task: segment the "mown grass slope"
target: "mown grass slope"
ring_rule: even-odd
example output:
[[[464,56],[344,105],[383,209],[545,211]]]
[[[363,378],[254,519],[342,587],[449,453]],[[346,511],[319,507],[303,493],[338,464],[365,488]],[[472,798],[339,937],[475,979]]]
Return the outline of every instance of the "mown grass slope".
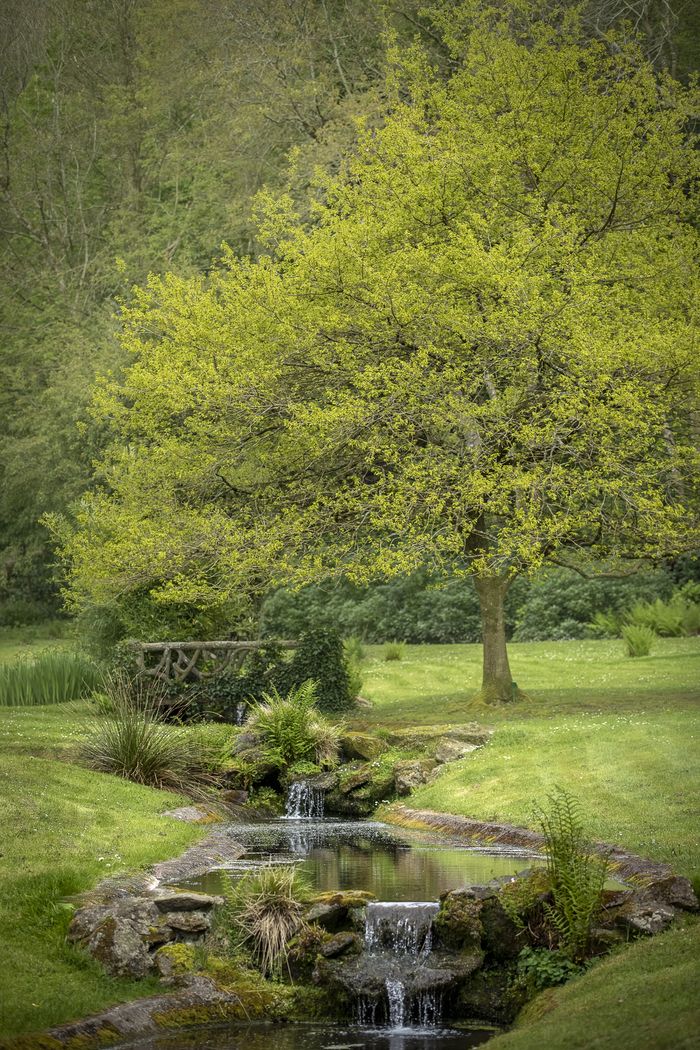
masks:
[[[140,787],[115,777],[91,772],[67,761],[91,716],[86,705],[60,705],[37,708],[0,708],[0,825],[4,829],[0,851],[0,1037],[37,1030],[98,1011],[110,1004],[152,992],[155,982],[112,981],[95,962],[64,943],[71,912],[64,898],[90,888],[107,874],[141,869],[159,859],[176,855],[202,834],[202,830],[159,815],[163,810],[181,803],[179,796]]]

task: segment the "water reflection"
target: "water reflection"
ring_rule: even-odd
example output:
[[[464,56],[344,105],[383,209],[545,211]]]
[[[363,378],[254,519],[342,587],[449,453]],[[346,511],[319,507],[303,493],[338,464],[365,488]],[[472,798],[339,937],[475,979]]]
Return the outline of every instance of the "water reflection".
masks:
[[[497,876],[510,875],[541,861],[532,854],[516,848],[468,847],[454,839],[430,832],[414,832],[371,821],[299,821],[281,820],[256,824],[230,826],[229,833],[247,847],[247,853],[238,861],[225,869],[234,877],[261,864],[297,861],[317,890],[360,889],[369,891],[383,901],[431,901],[447,890],[466,885],[482,884]],[[221,872],[212,872],[186,884],[208,892],[217,892],[222,884]]]
[[[490,1029],[394,1029],[302,1024],[275,1025],[260,1023],[259,1024],[222,1026],[185,1031],[120,1045],[116,1050],[463,1050],[483,1044],[495,1033]]]

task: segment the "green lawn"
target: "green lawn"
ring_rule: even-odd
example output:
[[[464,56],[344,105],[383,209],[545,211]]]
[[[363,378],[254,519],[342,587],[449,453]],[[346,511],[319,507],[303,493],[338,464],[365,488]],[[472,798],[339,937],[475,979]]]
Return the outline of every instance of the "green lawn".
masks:
[[[12,661],[20,657],[34,654],[46,648],[63,648],[73,644],[73,640],[69,636],[69,625],[62,621],[53,621],[47,624],[14,628],[0,628],[0,663]]]
[[[88,771],[66,761],[90,717],[87,705],[66,705],[32,708],[0,708],[0,825],[4,829],[0,850],[0,1036],[32,1031],[89,1014],[113,1003],[152,992],[154,982],[113,981],[93,962],[64,943],[70,913],[62,902],[63,897],[88,889],[109,873],[143,868],[159,859],[176,855],[203,833],[201,829],[158,816],[163,810],[179,803],[180,797],[140,787],[120,779]]]
[[[567,788],[580,799],[593,836],[670,863],[682,874],[700,877],[700,829],[698,822],[700,771],[700,638],[658,639],[655,655],[634,660],[623,656],[619,641],[532,643],[511,646],[513,672],[531,700],[499,708],[469,708],[469,697],[479,685],[479,646],[407,646],[402,661],[384,662],[381,647],[369,649],[362,693],[374,702],[357,721],[369,728],[390,725],[481,720],[497,729],[489,746],[462,761],[450,765],[434,783],[416,791],[409,800],[412,806],[531,826],[537,822],[534,809],[556,785]]]
[[[700,700],[700,637],[657,639],[651,656],[633,659],[624,656],[620,640],[523,643],[512,643],[509,647],[512,674],[520,687],[530,696],[530,703],[487,712],[492,721],[520,719],[539,714],[606,711],[627,712],[681,706],[688,709]],[[468,703],[481,684],[481,646],[456,645],[406,646],[402,661],[383,661],[383,646],[369,646],[363,667],[364,681],[362,692],[375,706],[361,717],[368,724],[409,724],[466,721],[476,716]]]

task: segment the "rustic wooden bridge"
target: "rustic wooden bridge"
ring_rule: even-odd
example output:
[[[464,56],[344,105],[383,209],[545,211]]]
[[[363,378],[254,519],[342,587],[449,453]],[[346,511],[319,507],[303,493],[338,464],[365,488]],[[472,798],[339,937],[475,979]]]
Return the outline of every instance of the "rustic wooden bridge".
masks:
[[[241,670],[247,658],[263,648],[292,649],[298,646],[297,641],[271,639],[259,641],[195,641],[137,642],[131,643],[138,669],[144,675],[165,681],[180,682],[187,680],[200,680],[218,675],[225,671],[236,672]]]

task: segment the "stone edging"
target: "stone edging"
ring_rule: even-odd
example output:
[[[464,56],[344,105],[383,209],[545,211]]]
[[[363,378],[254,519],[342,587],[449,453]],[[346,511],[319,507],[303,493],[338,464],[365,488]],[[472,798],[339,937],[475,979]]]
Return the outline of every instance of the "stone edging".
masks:
[[[534,850],[541,850],[544,844],[544,837],[538,832],[508,824],[480,821],[467,817],[427,810],[416,810],[400,804],[385,808],[381,815],[386,822],[406,827],[421,827],[475,840],[484,844],[496,843]],[[670,865],[638,856],[615,846],[602,843],[594,843],[596,850],[608,856],[613,871],[623,880],[628,881],[649,892],[655,899],[685,909],[694,910],[698,908],[698,901],[689,880],[674,873]]]

